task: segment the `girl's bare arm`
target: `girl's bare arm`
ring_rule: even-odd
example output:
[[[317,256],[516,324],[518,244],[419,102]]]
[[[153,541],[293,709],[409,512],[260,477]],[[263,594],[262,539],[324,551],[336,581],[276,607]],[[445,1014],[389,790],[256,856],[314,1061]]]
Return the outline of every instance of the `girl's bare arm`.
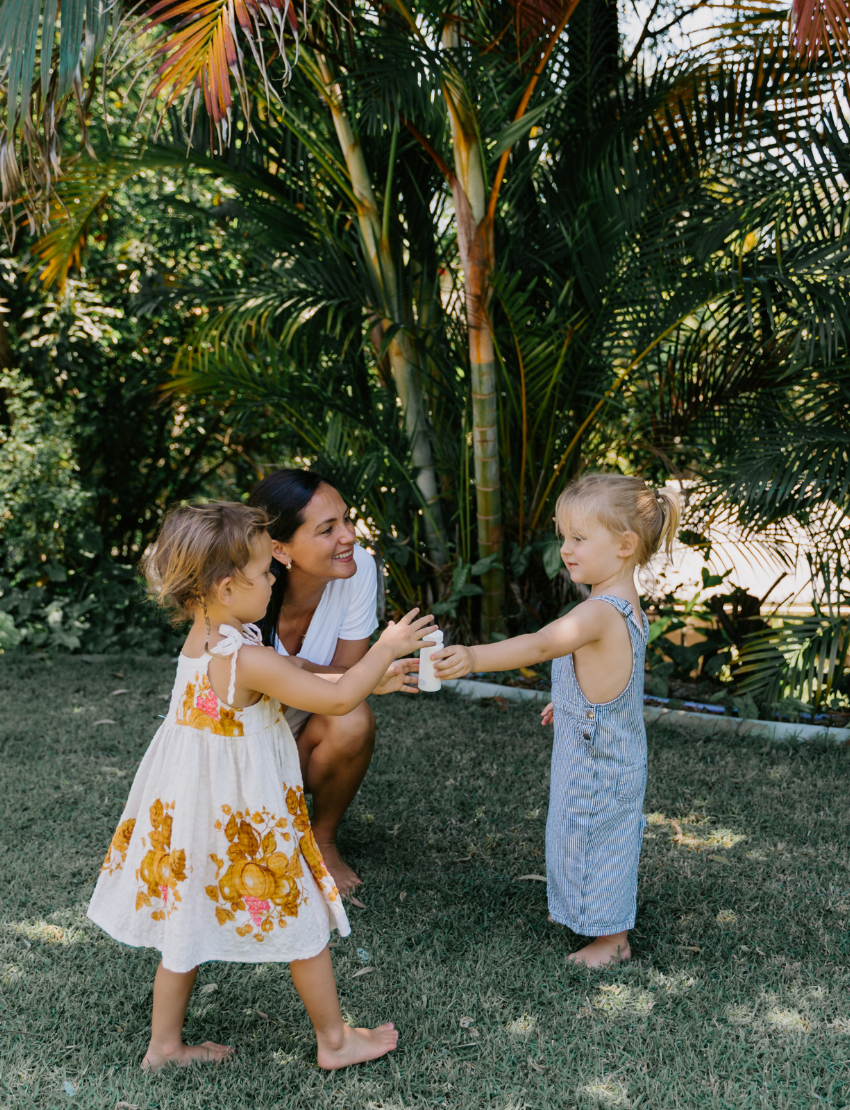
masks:
[[[515,637],[499,642],[471,647],[452,645],[432,654],[431,658],[435,661],[435,673],[442,679],[456,678],[472,671],[503,671],[536,664],[571,653],[581,647],[600,639],[605,630],[607,615],[599,604],[590,606],[585,602],[567,614],[534,633]]]
[[[237,682],[240,689],[268,694],[287,706],[320,714],[345,715],[365,699],[385,676],[388,669],[395,659],[408,654],[426,642],[429,633],[436,630],[429,617],[414,619],[418,611],[414,610],[396,624],[391,624],[361,661],[340,675],[318,675],[297,667],[288,659],[267,648],[245,647],[240,652],[237,667]]]

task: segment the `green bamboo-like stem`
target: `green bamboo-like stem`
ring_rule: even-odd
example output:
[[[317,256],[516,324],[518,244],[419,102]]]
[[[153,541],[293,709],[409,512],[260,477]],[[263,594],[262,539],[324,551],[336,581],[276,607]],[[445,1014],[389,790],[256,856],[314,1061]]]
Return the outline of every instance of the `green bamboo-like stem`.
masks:
[[[361,237],[377,289],[381,289],[384,299],[381,335],[402,318],[397,270],[388,237],[390,196],[385,196],[383,216],[379,207],[361,145],[345,109],[341,89],[326,57],[315,54],[315,71],[319,77],[322,94],[330,110],[336,134],[346,164],[354,194]],[[439,568],[446,563],[448,555],[429,431],[429,422],[424,402],[418,355],[415,345],[407,333],[398,330],[389,343],[386,354],[403,411],[413,467],[416,471],[415,481],[425,503],[424,518],[425,537],[430,559]],[[394,129],[388,185],[392,182],[392,161],[396,151],[397,133]]]
[[[443,84],[451,130],[455,170],[451,183],[454,203],[460,258],[464,275],[472,401],[474,469],[479,558],[502,554],[502,523],[496,359],[489,309],[494,260],[493,221],[488,212],[488,190],[477,128],[464,96],[464,90],[456,71],[449,70]],[[482,637],[485,641],[501,629],[504,576],[502,569],[493,568],[482,575]],[[442,43],[449,51],[456,51],[460,45],[456,21],[449,17],[444,27]]]

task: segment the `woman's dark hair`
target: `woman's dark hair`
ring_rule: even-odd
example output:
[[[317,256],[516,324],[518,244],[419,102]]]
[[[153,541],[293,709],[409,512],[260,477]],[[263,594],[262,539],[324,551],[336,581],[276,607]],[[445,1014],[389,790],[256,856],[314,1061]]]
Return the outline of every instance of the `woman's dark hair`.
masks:
[[[277,471],[262,480],[252,491],[247,502],[249,506],[264,509],[269,517],[268,531],[274,541],[289,542],[304,520],[304,511],[320,485],[327,484],[324,479],[309,470],[286,468]],[[275,579],[267,612],[260,625],[264,645],[274,645],[278,624],[286,590],[287,572],[277,560],[273,560],[270,566]]]

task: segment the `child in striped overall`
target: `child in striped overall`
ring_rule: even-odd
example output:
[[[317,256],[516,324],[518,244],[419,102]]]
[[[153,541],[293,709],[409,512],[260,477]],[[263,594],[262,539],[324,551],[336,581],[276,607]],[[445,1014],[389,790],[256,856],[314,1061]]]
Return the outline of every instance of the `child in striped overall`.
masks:
[[[557,500],[556,522],[563,541],[560,553],[573,582],[591,586],[590,596],[565,615],[535,633],[472,648],[454,645],[432,655],[439,678],[451,679],[472,671],[502,671],[552,660],[552,701],[543,711],[542,724],[555,724],[546,843],[549,919],[594,940],[569,958],[593,967],[631,957],[628,934],[635,921],[638,864],[645,822],[642,810],[647,775],[646,738],[643,720],[644,657],[648,628],[635,584],[635,572],[664,545],[669,552],[679,521],[678,498],[672,490],[650,488],[637,478],[612,474],[589,474],[568,487]]]

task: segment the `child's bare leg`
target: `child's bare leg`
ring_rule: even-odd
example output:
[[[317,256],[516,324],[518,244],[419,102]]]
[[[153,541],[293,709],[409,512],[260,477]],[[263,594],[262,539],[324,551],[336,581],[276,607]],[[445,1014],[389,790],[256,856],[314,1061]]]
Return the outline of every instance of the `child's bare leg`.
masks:
[[[616,934],[598,937],[585,947],[570,955],[568,959],[575,963],[580,963],[592,968],[604,966],[612,962],[623,962],[630,959],[631,954],[627,930]]]
[[[325,947],[321,953],[310,959],[290,962],[290,971],[294,985],[303,1002],[316,1031],[318,1044],[317,1062],[323,1069],[332,1070],[378,1058],[395,1049],[399,1034],[390,1023],[371,1029],[349,1027],[342,1019],[329,948]]]
[[[196,1046],[186,1046],[182,1040],[182,1031],[189,1000],[197,973],[197,968],[185,973],[169,972],[160,961],[156,974],[154,986],[151,1040],[142,1064],[143,1070],[157,1070],[170,1062],[185,1066],[197,1061],[216,1063],[229,1056],[232,1051],[230,1047],[211,1042]]]

